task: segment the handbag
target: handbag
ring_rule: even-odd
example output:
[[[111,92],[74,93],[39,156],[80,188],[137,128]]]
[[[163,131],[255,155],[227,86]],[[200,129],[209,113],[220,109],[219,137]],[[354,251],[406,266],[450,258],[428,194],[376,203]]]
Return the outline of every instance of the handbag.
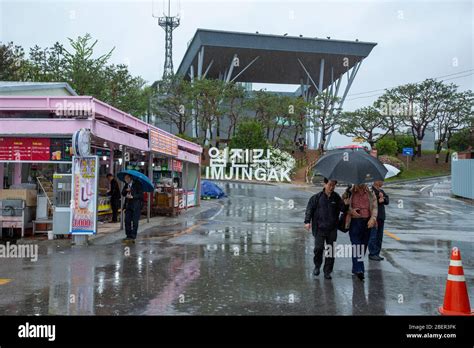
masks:
[[[347,228],[346,225],[346,221],[348,213],[348,211],[341,213],[339,219],[338,226],[338,230],[344,233],[347,233],[349,230],[348,226]]]

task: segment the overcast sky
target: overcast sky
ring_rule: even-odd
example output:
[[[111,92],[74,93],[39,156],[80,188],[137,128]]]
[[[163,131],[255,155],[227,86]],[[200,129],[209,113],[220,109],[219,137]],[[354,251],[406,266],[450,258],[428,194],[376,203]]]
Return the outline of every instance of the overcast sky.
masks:
[[[370,41],[378,43],[360,69],[345,103],[345,109],[350,110],[369,105],[382,93],[381,89],[428,78],[449,75],[445,81],[459,84],[460,90],[473,89],[474,83],[473,45],[474,37],[474,9],[472,0],[460,1],[315,1],[276,1],[270,0],[214,1],[180,0],[181,26],[174,31],[173,56],[174,68],[177,69],[189,42],[198,28],[267,33],[325,37],[329,36],[334,39]],[[142,77],[150,83],[162,77],[164,57],[164,32],[152,16],[153,7],[156,15],[161,15],[164,0],[145,1],[44,1],[0,0],[0,42],[11,41],[26,48],[38,45],[42,47],[51,46],[58,41],[68,46],[66,37],[75,37],[89,33],[98,40],[97,53],[103,53],[115,47],[112,63],[127,63],[131,72]],[[294,91],[297,86],[279,85],[266,85],[268,90]],[[332,139],[339,144],[348,141],[338,136]],[[174,13],[178,6],[172,5]]]

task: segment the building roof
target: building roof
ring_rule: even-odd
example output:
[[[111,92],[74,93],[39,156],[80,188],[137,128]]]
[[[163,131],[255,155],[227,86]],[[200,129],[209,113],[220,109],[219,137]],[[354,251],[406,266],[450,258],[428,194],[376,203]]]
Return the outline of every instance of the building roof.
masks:
[[[253,60],[258,57],[254,64],[235,79],[236,82],[272,83],[283,84],[300,84],[301,79],[306,82],[306,74],[298,60],[302,62],[314,81],[318,84],[319,79],[321,58],[325,58],[323,89],[368,55],[376,44],[371,42],[334,40],[329,39],[259,34],[202,29],[198,29],[190,43],[179,67],[176,73],[188,76],[191,65],[195,66],[193,72],[197,75],[198,54],[204,47],[203,73],[213,60],[206,77],[211,78],[217,78],[229,68],[236,53],[239,65],[234,67],[232,77],[237,75]]]
[[[69,94],[73,96],[77,96],[77,94],[73,88],[69,84],[65,82],[40,82],[18,81],[0,81],[0,95],[3,92],[8,92],[33,91],[42,90],[61,89],[65,89]]]

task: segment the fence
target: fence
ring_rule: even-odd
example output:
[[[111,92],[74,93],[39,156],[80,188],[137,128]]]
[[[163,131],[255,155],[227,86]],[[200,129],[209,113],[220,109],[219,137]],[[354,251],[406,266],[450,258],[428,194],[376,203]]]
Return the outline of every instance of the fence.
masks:
[[[452,188],[452,192],[454,195],[471,199],[474,199],[474,159],[460,159],[451,161],[451,166]]]

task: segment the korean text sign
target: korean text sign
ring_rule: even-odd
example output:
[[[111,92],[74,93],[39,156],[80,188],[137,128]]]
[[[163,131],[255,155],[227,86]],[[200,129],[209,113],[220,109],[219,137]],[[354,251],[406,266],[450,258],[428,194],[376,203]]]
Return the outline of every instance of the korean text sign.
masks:
[[[72,193],[71,216],[70,228],[72,234],[81,235],[97,234],[97,208],[98,186],[98,156],[79,157],[73,156],[72,163]]]

